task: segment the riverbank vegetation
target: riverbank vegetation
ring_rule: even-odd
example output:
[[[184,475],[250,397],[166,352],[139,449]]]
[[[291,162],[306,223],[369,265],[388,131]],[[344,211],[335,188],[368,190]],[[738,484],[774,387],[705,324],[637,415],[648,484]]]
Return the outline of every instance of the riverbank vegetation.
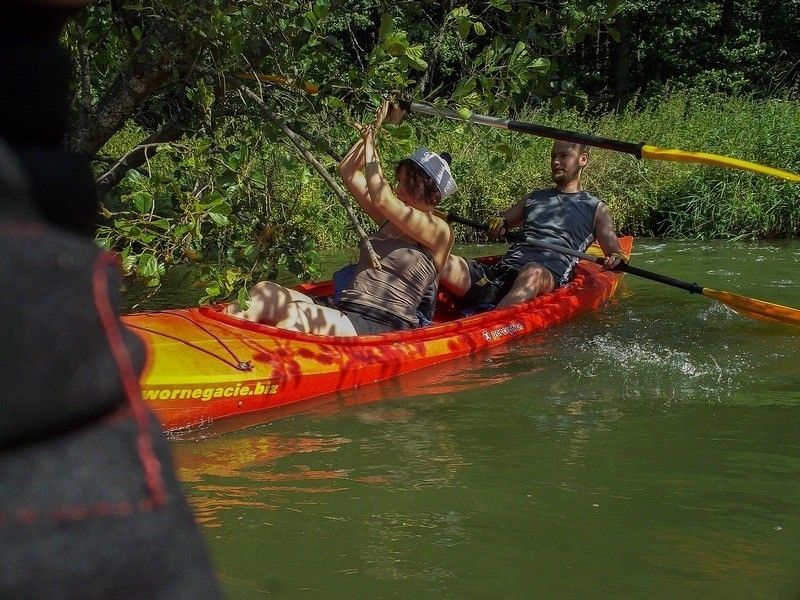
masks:
[[[102,204],[97,240],[121,254],[126,271],[155,287],[173,265],[192,264],[210,299],[226,297],[283,268],[313,278],[317,250],[358,246],[353,227],[332,186],[320,177],[320,168],[334,175],[336,160],[356,137],[351,123],[369,117],[380,99],[393,92],[462,110],[514,118],[618,139],[730,156],[800,172],[800,104],[797,73],[800,54],[789,41],[800,14],[798,4],[766,0],[739,2],[589,1],[570,5],[506,1],[394,4],[360,0],[269,3],[253,0],[221,1],[202,3],[147,2],[95,4],[69,32],[66,40],[78,60],[71,147],[94,156]],[[645,161],[603,150],[594,150],[585,185],[609,203],[623,233],[680,237],[786,237],[800,235],[800,200],[796,185],[742,172],[686,164]],[[549,140],[424,116],[413,116],[397,127],[388,127],[380,142],[384,160],[397,160],[418,145],[451,152],[460,189],[444,208],[483,221],[535,186],[548,185]],[[458,229],[461,241],[479,240],[475,232]]]

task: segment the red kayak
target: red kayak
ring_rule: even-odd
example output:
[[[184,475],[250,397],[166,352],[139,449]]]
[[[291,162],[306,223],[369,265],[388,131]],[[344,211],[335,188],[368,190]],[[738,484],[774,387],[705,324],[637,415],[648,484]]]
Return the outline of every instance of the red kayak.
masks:
[[[460,318],[456,303],[441,291],[433,326],[405,331],[353,337],[319,336],[288,331],[231,317],[221,312],[222,306],[137,313],[123,317],[124,323],[144,339],[149,357],[141,379],[143,397],[158,415],[167,430],[199,426],[218,419],[284,407],[322,395],[380,381],[492,347],[566,321],[583,312],[596,309],[614,293],[621,274],[600,270],[598,265],[582,260],[571,283],[553,292],[516,306]],[[328,282],[301,285],[296,288],[311,296],[331,295],[333,282]],[[634,240],[629,237],[619,239],[624,252],[629,255]],[[498,257],[481,258],[489,263]]]

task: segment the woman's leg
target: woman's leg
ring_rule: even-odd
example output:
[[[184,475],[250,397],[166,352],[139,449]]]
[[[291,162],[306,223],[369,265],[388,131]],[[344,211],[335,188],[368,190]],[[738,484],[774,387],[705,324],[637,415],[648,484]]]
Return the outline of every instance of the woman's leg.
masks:
[[[353,336],[358,335],[349,319],[342,311],[300,300],[292,302],[287,306],[284,318],[275,323],[276,327],[300,332],[320,335]]]
[[[250,304],[247,310],[242,310],[236,301],[226,307],[225,312],[230,315],[251,321],[273,325],[281,328],[295,331],[322,335],[355,336],[356,332],[352,324],[345,314],[338,310],[318,305],[307,295],[272,282],[262,281],[250,289]]]
[[[250,302],[247,310],[243,310],[237,302],[233,302],[226,307],[224,312],[233,316],[255,322],[270,324],[275,324],[286,316],[286,312],[292,302],[299,301],[313,303],[310,297],[302,293],[269,281],[261,281],[250,289]]]
[[[446,265],[441,274],[440,279],[440,285],[458,297],[463,297],[469,290],[471,286],[471,278],[468,263],[463,257],[454,254],[450,254],[447,259]]]

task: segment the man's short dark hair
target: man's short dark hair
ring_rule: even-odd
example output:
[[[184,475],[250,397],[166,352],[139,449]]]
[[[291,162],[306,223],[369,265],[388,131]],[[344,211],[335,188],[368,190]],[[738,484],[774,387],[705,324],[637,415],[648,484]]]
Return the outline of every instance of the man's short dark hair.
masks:
[[[590,149],[591,147],[587,144],[556,139],[553,144],[560,142],[568,144],[571,148],[575,148],[580,155],[584,153],[588,155],[590,154]]]

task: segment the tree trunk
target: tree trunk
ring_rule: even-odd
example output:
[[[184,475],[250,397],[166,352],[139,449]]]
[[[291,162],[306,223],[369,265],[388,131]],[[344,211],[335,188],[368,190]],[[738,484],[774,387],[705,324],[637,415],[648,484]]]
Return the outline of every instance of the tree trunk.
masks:
[[[96,154],[102,147],[126,122],[149,96],[165,85],[172,73],[177,71],[179,78],[187,76],[193,65],[189,60],[195,50],[180,38],[178,31],[162,31],[157,32],[130,57],[127,69],[120,73],[98,102],[89,109],[82,110],[78,119],[73,122],[67,134],[67,143],[72,150],[92,156]],[[169,48],[179,48],[180,55],[170,53]]]
[[[721,37],[723,44],[728,42],[731,38],[733,33],[734,16],[734,0],[723,0],[721,14],[720,27]]]
[[[613,101],[617,114],[623,113],[630,98],[630,76],[631,62],[630,17],[625,14],[621,14],[616,24],[616,28],[620,35],[620,42],[611,42],[610,53],[611,71],[610,75],[612,86]]]

